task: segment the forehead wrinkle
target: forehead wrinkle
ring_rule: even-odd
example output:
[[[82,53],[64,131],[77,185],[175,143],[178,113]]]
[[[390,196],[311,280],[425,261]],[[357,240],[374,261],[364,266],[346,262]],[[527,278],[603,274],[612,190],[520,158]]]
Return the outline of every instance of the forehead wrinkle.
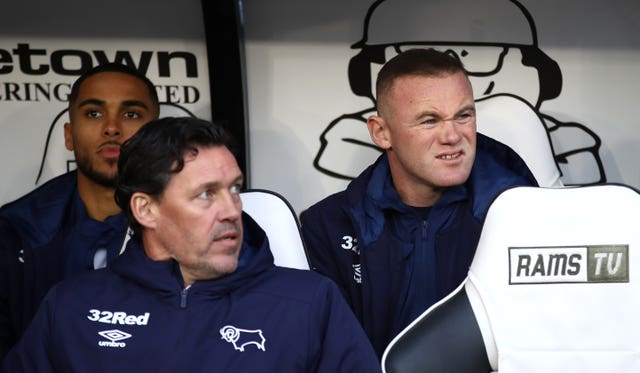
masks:
[[[184,171],[187,165],[187,164],[195,162],[199,159],[202,161],[196,165],[192,166],[199,170],[198,175],[212,173],[214,168],[216,173],[217,171],[222,179],[223,175],[230,172],[226,171],[230,168],[234,168],[238,169],[238,173],[236,173],[231,182],[234,183],[239,182],[243,182],[244,178],[242,172],[238,167],[234,157],[229,151],[229,154],[234,163],[227,164],[221,160],[225,157],[220,156],[216,157],[216,160],[212,162],[206,162],[201,160],[201,157],[205,156],[204,152],[207,150],[219,148],[229,150],[223,145],[215,145],[211,146],[205,145],[193,145],[193,147],[188,147],[184,150],[183,157],[184,167],[180,172]],[[225,180],[218,180],[216,181],[206,181],[201,184],[215,184],[213,183],[225,184]]]

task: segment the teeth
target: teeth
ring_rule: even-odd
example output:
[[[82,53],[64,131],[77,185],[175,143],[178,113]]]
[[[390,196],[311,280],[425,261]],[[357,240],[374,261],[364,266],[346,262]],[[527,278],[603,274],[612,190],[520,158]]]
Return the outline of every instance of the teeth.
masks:
[[[456,158],[460,156],[460,153],[456,153],[454,154],[444,155],[440,157],[440,158],[448,160],[448,159],[452,159]]]

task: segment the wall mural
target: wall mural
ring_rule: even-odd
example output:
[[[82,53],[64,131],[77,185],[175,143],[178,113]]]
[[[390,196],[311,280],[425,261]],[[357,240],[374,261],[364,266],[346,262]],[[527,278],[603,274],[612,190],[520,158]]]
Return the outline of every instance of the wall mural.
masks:
[[[484,8],[471,14],[460,9],[476,9],[473,0],[433,1],[416,2],[412,0],[379,0],[372,3],[365,15],[363,37],[350,47],[357,52],[348,63],[348,82],[354,95],[368,98],[372,105],[339,116],[329,123],[320,136],[320,147],[313,162],[314,168],[326,175],[340,179],[353,179],[379,156],[380,151],[370,139],[366,124],[367,117],[375,113],[375,78],[382,65],[396,54],[407,49],[431,47],[446,51],[463,62],[470,78],[479,110],[492,101],[503,100],[497,108],[504,107],[504,100],[519,101],[522,117],[536,118],[537,124],[528,123],[544,130],[548,143],[541,146],[540,153],[550,149],[557,169],[561,172],[561,183],[565,185],[588,185],[607,181],[600,152],[601,141],[598,135],[583,123],[564,122],[545,112],[542,103],[557,98],[562,92],[563,83],[561,66],[538,47],[536,24],[527,9],[516,0],[487,0]],[[524,126],[517,114],[507,125]],[[522,138],[530,129],[510,129]],[[520,152],[518,147],[501,138],[501,134],[492,135]],[[483,133],[483,128],[478,115],[478,131]],[[456,27],[462,23],[471,27]]]

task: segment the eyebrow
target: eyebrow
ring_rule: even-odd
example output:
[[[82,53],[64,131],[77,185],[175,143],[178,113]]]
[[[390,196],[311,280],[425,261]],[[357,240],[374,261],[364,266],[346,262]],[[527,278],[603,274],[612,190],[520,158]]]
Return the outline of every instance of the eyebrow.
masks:
[[[106,102],[103,100],[96,99],[90,98],[92,99],[87,99],[82,101],[78,103],[78,107],[81,107],[89,105],[94,105],[103,106]]]
[[[437,111],[431,110],[426,110],[417,114],[415,118],[417,120],[419,120],[429,116],[437,118],[442,118],[442,117]],[[469,104],[464,106],[458,110],[454,115],[458,115],[467,111],[470,111],[475,112],[475,107],[473,104]]]
[[[469,104],[467,105],[462,107],[458,112],[458,114],[462,113],[466,111],[471,111],[475,113],[476,109],[474,104]]]
[[[214,181],[216,182],[209,182],[201,184],[198,189],[210,189],[214,190],[218,189],[224,185],[225,183],[218,181]],[[232,184],[244,184],[244,177],[241,173],[233,180]]]
[[[125,107],[141,107],[147,110],[150,108],[143,101],[137,100],[124,100],[121,104]],[[91,105],[104,106],[106,103],[106,101],[94,98],[90,98],[82,101],[77,106],[80,107]]]
[[[430,110],[426,110],[417,114],[415,118],[418,120],[427,117],[431,116],[434,117],[440,117],[440,116],[436,111]]]

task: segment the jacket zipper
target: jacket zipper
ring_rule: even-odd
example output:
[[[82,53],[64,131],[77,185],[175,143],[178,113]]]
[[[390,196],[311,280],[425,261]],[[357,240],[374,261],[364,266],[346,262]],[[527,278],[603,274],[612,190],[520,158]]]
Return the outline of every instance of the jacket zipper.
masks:
[[[180,308],[184,309],[185,308],[187,307],[187,299],[188,293],[190,286],[188,286],[181,291],[180,298]]]
[[[428,222],[426,219],[422,221],[422,238],[423,240],[427,238],[427,230]]]

